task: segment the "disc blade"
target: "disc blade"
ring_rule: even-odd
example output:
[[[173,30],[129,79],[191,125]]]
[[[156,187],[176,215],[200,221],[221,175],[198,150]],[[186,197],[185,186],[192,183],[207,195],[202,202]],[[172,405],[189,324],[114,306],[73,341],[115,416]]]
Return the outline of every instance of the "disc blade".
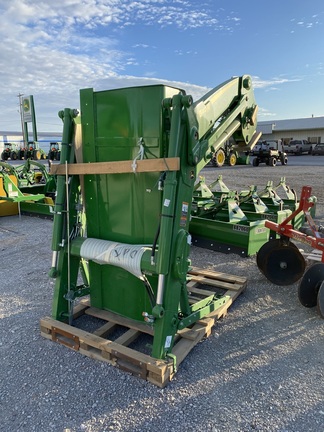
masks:
[[[285,245],[288,245],[296,249],[299,249],[291,242],[290,241],[286,242],[281,239],[275,239],[269,241],[262,246],[257,253],[256,258],[256,262],[259,269],[262,273],[264,273],[264,269],[265,261],[266,258],[272,250]]]
[[[316,263],[309,267],[306,271],[299,285],[298,292],[298,297],[300,302],[303,306],[311,308],[316,306],[317,302],[317,297],[319,290],[321,284],[324,279],[324,263]]]
[[[304,258],[297,247],[292,244],[279,241],[276,246],[275,246],[264,254],[263,271],[268,280],[277,285],[284,286],[293,284],[301,278],[305,270],[306,264]]]
[[[270,250],[271,251],[275,246],[276,248],[276,240],[270,240],[261,247],[257,253],[256,258],[256,262],[259,269],[262,273],[264,273],[263,269],[265,256],[267,256]]]
[[[319,289],[317,297],[317,308],[319,313],[322,318],[324,318],[324,281],[322,281],[322,282]]]

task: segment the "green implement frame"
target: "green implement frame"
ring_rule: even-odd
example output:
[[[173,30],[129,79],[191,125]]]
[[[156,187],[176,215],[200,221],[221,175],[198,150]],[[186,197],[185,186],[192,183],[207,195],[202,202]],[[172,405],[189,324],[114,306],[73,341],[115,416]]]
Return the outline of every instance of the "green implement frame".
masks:
[[[74,300],[89,293],[91,307],[102,309],[145,324],[153,330],[152,358],[164,359],[171,355],[176,334],[221,307],[228,297],[213,295],[191,304],[188,299],[187,282],[190,265],[189,255],[191,242],[189,226],[194,186],[199,172],[210,160],[215,149],[232,135],[238,149],[247,150],[255,133],[257,109],[249,75],[231,79],[211,91],[196,102],[181,89],[160,85],[95,92],[91,89],[80,90],[81,115],[67,108],[59,114],[64,123],[60,164],[52,166],[51,173],[57,175],[57,195],[55,205],[52,244],[53,256],[50,276],[56,278],[53,306],[53,319],[72,323]]]
[[[0,175],[5,193],[6,194],[0,197],[1,200],[19,203],[32,199],[22,192],[19,186],[18,181],[14,181],[13,177],[19,178],[17,172],[14,167],[4,162],[0,162]],[[34,202],[45,198],[45,195],[42,193],[37,193],[33,195]]]
[[[40,216],[48,218],[52,218],[52,214],[54,209],[54,200],[56,192],[56,178],[48,173],[45,166],[38,162],[27,159],[25,163],[18,166],[14,166],[4,162],[0,162],[0,175],[2,196],[0,196],[0,200],[18,204],[17,212],[23,214],[27,214]]]

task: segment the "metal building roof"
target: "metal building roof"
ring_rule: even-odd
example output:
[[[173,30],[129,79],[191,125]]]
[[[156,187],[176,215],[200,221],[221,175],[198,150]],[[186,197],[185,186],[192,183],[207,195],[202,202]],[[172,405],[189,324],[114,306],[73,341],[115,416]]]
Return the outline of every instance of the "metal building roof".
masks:
[[[300,130],[319,129],[324,129],[324,116],[319,117],[315,117],[294,119],[280,120],[266,121],[262,121],[258,122],[258,130],[265,134],[267,133],[271,133],[274,131]]]

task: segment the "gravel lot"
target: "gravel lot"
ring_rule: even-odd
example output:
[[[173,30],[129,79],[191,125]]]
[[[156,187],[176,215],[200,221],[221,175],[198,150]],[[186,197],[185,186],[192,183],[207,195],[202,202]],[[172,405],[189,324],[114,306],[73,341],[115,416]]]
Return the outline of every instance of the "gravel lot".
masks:
[[[192,254],[193,265],[248,277],[248,289],[236,301],[225,318],[217,322],[210,337],[198,344],[181,365],[175,379],[163,390],[99,361],[92,360],[40,336],[39,319],[51,314],[53,283],[47,276],[51,263],[51,221],[24,216],[19,217],[5,217],[0,219],[0,258],[2,273],[0,305],[0,346],[1,360],[0,377],[1,431],[125,431],[129,432],[142,431],[272,431],[317,432],[324,429],[323,374],[324,344],[324,323],[315,310],[302,307],[297,298],[297,284],[287,287],[278,287],[267,281],[257,268],[254,257],[242,258],[232,254],[227,255],[193,247]],[[282,176],[299,194],[303,185],[313,185],[313,193],[318,199],[316,221],[324,224],[324,167],[257,167],[206,168],[203,173],[212,182],[220,173],[228,187],[241,190],[252,184],[264,186],[269,179],[277,184]]]

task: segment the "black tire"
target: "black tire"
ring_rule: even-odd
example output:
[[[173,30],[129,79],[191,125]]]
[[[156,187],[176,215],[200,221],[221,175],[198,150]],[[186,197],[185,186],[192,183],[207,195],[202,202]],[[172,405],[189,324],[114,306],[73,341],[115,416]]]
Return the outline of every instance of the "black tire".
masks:
[[[1,154],[1,160],[7,160],[7,156],[5,151],[4,150]]]
[[[60,159],[60,152],[58,151],[55,156],[55,158],[58,162]]]
[[[259,160],[256,156],[253,160],[252,164],[254,165],[252,166],[259,166]]]
[[[226,156],[224,150],[221,148],[215,152],[213,157],[211,161],[214,166],[216,167],[220,167],[224,165],[226,158]]]
[[[33,159],[38,161],[39,160],[41,159],[41,154],[40,150],[34,150],[33,153]]]
[[[12,151],[10,156],[11,158],[11,160],[16,160],[17,158],[17,153],[14,151]]]
[[[287,157],[283,157],[281,160],[282,165],[287,165],[288,163],[288,158]]]
[[[269,159],[269,165],[274,167],[274,165],[275,167],[277,162],[276,158],[272,157]]]

